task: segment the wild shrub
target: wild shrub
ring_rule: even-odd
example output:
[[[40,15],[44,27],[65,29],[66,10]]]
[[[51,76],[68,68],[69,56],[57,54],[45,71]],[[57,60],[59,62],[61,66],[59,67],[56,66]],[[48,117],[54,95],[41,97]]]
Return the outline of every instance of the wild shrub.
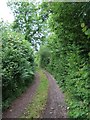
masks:
[[[34,76],[34,60],[33,51],[31,47],[31,44],[27,41],[23,39],[23,35],[7,28],[4,28],[2,32],[2,89],[3,93],[2,97],[3,105],[3,110],[4,110],[9,107],[9,106],[13,100],[23,92],[26,88],[26,87],[32,83]]]

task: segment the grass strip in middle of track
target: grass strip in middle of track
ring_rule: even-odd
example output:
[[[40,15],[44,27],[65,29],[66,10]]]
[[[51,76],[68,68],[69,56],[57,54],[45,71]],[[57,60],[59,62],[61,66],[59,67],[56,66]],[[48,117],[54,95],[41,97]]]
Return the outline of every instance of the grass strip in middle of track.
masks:
[[[26,111],[22,116],[21,118],[39,118],[42,111],[43,111],[47,101],[48,95],[48,86],[49,84],[47,79],[44,73],[40,70],[38,71],[40,72],[38,72],[40,76],[40,83],[38,87],[35,95],[32,101],[33,102],[29,104],[27,109],[26,110]]]

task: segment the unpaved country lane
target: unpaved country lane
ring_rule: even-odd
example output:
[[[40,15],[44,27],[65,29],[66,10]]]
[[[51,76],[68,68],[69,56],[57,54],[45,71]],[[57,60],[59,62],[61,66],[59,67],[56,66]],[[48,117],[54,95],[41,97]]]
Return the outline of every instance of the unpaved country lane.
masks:
[[[49,81],[49,90],[47,104],[45,109],[44,112],[43,112],[41,117],[44,118],[67,118],[67,112],[66,105],[64,99],[64,95],[61,91],[53,77],[47,72],[45,72],[46,75]]]
[[[21,113],[24,113],[25,108],[27,108],[28,104],[31,103],[33,97],[36,91],[39,84],[39,75],[37,72],[35,75],[35,79],[32,85],[30,85],[30,87],[19,97],[14,101],[9,109],[6,109],[8,110],[4,112],[2,116],[2,118],[21,118],[19,117],[23,114]]]

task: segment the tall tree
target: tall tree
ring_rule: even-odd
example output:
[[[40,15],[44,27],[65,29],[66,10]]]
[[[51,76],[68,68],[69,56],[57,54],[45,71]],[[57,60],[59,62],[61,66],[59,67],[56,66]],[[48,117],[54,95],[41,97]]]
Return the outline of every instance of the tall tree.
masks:
[[[20,31],[24,34],[25,34],[25,39],[29,41],[35,49],[36,50],[37,50],[39,45],[43,42],[44,42],[43,38],[44,39],[46,35],[46,31],[42,29],[47,27],[45,23],[43,24],[44,19],[45,17],[44,18],[41,14],[40,16],[41,12],[41,7],[40,9],[39,5],[37,6],[32,3],[26,2],[16,2],[14,3],[9,3],[9,5],[13,11],[15,18],[14,25],[13,23],[13,28]]]

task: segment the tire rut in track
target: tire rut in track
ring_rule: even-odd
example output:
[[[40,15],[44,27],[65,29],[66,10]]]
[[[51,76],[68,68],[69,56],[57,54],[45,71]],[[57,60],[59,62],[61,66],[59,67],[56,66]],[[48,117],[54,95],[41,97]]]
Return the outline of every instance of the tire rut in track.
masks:
[[[67,109],[64,99],[64,95],[61,91],[59,87],[54,79],[48,72],[44,72],[46,75],[49,81],[49,90],[47,103],[46,107],[41,116],[41,118],[67,118]]]

